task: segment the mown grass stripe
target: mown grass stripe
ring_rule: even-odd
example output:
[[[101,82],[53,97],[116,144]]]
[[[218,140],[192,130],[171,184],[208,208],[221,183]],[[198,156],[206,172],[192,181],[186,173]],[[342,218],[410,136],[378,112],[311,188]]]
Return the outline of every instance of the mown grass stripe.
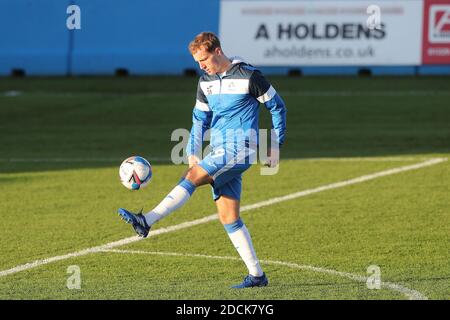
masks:
[[[371,180],[382,177],[407,171],[414,170],[438,164],[448,160],[447,158],[435,158],[426,161],[411,165],[394,168],[348,180],[330,184],[319,187],[298,192],[241,207],[241,212],[252,210],[301,197],[324,191],[343,187]],[[6,270],[0,271],[0,277],[1,277],[32,269],[40,266],[59,261],[91,254],[118,247],[143,240],[142,238],[135,236],[133,237],[125,238],[117,241],[67,254],[38,260],[11,268]],[[149,233],[148,237],[164,234],[206,223],[210,221],[217,220],[219,216],[215,213],[206,217],[164,228],[158,229]]]

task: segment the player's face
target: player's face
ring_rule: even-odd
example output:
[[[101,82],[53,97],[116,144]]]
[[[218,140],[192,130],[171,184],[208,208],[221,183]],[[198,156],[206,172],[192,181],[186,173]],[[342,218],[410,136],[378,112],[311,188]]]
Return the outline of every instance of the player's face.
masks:
[[[219,57],[221,53],[219,48],[217,48],[212,52],[208,52],[206,49],[202,48],[198,50],[193,54],[193,56],[194,60],[199,63],[200,68],[206,72],[207,74],[212,75],[218,73],[220,70],[221,65],[220,62]]]

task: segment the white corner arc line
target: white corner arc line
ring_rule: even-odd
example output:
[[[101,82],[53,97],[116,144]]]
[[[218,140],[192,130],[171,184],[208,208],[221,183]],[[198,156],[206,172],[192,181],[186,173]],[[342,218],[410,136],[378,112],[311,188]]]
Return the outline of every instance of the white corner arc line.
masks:
[[[358,275],[346,272],[337,271],[332,269],[328,269],[324,268],[307,265],[302,265],[289,262],[269,260],[260,260],[261,264],[278,265],[295,269],[303,270],[327,274],[346,278],[358,282],[367,283],[368,277]],[[170,252],[154,252],[138,250],[127,250],[107,249],[100,252],[112,253],[135,254],[143,254],[167,256],[191,257],[198,258],[225,260],[232,260],[241,261],[241,258],[226,256],[215,256],[199,254],[178,253]],[[399,292],[409,298],[409,300],[428,300],[428,298],[421,293],[415,290],[413,290],[395,283],[381,281],[381,287]]]
[[[426,161],[411,165],[390,169],[376,173],[367,175],[352,179],[326,185],[319,187],[298,192],[275,198],[249,205],[241,207],[241,212],[259,208],[277,203],[294,199],[323,191],[334,189],[375,179],[381,177],[407,171],[414,170],[438,164],[447,161],[447,158],[435,158]],[[94,247],[85,249],[67,254],[38,260],[24,264],[5,270],[0,271],[0,277],[5,276],[34,268],[54,262],[82,256],[114,248],[144,240],[138,236],[134,236]],[[206,223],[218,219],[217,214],[214,214],[203,218],[190,221],[165,228],[161,228],[150,232],[148,237],[150,237],[175,231]]]

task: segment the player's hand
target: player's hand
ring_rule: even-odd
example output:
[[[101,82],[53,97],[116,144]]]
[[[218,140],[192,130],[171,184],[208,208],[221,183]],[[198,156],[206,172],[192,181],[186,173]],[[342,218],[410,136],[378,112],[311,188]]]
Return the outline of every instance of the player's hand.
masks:
[[[269,149],[269,152],[268,157],[265,164],[264,165],[270,168],[274,168],[278,166],[280,157],[280,153],[279,149],[273,148],[274,149]]]
[[[200,160],[197,156],[193,155],[189,155],[191,156],[188,156],[188,160],[189,168],[190,168],[199,163],[200,161]]]

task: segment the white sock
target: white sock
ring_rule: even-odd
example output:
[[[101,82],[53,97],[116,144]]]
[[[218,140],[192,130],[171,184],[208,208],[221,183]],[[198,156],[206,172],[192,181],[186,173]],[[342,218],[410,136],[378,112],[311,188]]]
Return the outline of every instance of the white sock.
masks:
[[[250,275],[258,277],[263,275],[263,271],[261,267],[258,259],[255,252],[249,232],[245,225],[239,218],[235,223],[224,226],[228,233],[228,235],[234,246],[247,267]],[[240,226],[238,225],[243,224]]]
[[[187,180],[185,179],[182,183],[178,184],[155,208],[146,214],[144,216],[148,225],[150,226],[168,215],[172,212],[181,207],[184,203],[188,201],[191,195],[195,189],[195,186]]]

